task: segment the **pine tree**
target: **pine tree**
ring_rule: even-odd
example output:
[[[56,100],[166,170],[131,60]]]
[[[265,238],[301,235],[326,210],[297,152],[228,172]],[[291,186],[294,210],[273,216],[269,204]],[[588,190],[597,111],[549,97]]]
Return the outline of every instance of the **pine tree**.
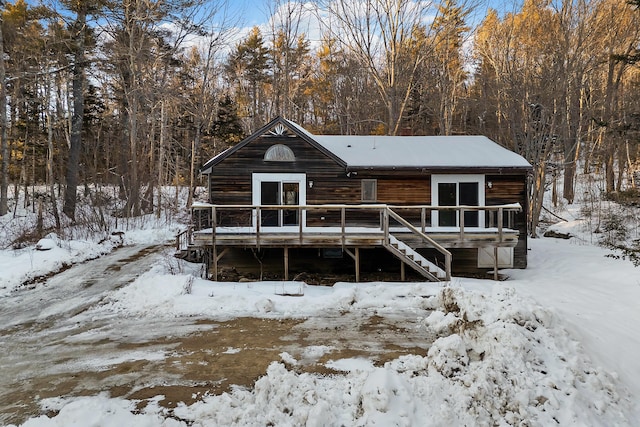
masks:
[[[226,94],[218,103],[218,108],[217,115],[212,127],[212,136],[223,143],[223,147],[218,151],[220,151],[241,141],[245,136],[238,114],[236,104],[228,94]]]
[[[254,27],[249,34],[246,39],[237,44],[235,49],[229,56],[225,69],[231,80],[236,82],[236,95],[240,105],[240,109],[245,111],[250,119],[250,126],[253,131],[261,126],[268,119],[265,115],[263,103],[264,94],[263,87],[269,78],[268,71],[268,50],[265,46],[262,35],[258,27]]]

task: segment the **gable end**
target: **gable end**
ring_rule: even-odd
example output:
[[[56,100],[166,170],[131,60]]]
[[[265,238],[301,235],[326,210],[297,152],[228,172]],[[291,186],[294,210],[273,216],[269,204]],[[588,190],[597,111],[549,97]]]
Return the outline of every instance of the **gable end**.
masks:
[[[346,167],[346,163],[336,155],[314,140],[311,134],[303,130],[297,125],[279,116],[239,143],[212,158],[200,168],[200,174],[210,174],[212,168],[228,157],[232,155],[253,141],[261,137],[268,138],[276,138],[280,140],[279,142],[284,138],[292,138],[299,137],[319,151],[336,162],[340,167]],[[293,158],[285,161],[292,161],[296,159]],[[274,160],[268,159],[265,156],[265,160]]]

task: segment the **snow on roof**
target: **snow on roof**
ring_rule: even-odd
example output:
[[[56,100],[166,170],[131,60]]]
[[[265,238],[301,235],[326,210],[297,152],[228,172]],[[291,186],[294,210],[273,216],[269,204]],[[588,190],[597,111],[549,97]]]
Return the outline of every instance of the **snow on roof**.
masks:
[[[313,139],[347,163],[349,167],[375,168],[438,167],[454,168],[459,167],[501,167],[530,168],[531,166],[523,157],[501,146],[484,136],[342,136],[312,135]]]
[[[484,136],[354,136],[332,135],[314,135],[297,123],[278,117],[272,123],[279,121],[295,133],[313,141],[341,160],[350,168],[374,168],[378,169],[413,168],[531,168],[530,164],[521,156],[503,147]],[[201,173],[210,173],[212,166],[239,147],[235,146],[223,151],[204,164]]]

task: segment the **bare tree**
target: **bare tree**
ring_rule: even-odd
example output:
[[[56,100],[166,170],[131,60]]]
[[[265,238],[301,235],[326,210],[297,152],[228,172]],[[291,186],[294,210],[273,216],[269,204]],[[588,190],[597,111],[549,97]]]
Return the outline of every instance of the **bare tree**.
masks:
[[[308,63],[309,43],[307,37],[309,29],[304,27],[310,17],[310,11],[307,4],[303,3],[278,0],[271,0],[269,4],[270,10],[271,42],[270,59],[272,75],[272,116],[280,115],[300,121],[300,111],[304,109],[302,105],[296,105],[296,95],[304,84],[309,71]]]
[[[203,127],[212,120],[213,107],[215,99],[215,72],[218,65],[218,57],[227,40],[231,34],[231,27],[235,19],[227,15],[226,3],[213,4],[207,11],[207,22],[215,17],[219,18],[219,24],[214,28],[209,28],[205,33],[205,43],[201,46],[199,54],[193,54],[199,61],[194,89],[188,101],[189,112],[193,117],[194,128],[195,134],[190,145],[189,188],[187,203],[187,209],[191,206],[194,196],[196,172],[202,139]]]
[[[1,10],[0,11],[0,154],[2,161],[0,175],[0,216],[5,215],[8,210],[8,195],[9,173],[9,153],[7,137],[7,119],[6,121],[7,107],[6,74],[4,55],[4,40],[2,28],[3,28],[3,15],[5,7],[5,1],[3,0],[0,3]]]
[[[84,118],[85,48],[85,44],[87,16],[90,6],[90,2],[86,1],[75,2],[72,6],[76,13],[76,19],[73,25],[73,57],[74,57],[72,86],[73,96],[73,107],[71,124],[69,157],[67,162],[66,183],[63,211],[68,218],[75,219],[75,214],[77,195],[78,175],[79,161],[82,142],[82,131]]]
[[[409,0],[388,1],[384,0],[367,0],[355,2],[350,0],[337,0],[333,2],[323,2],[323,8],[328,11],[332,25],[326,25],[333,37],[344,45],[350,52],[354,54],[371,75],[386,109],[387,134],[398,134],[411,91],[415,84],[419,69],[431,51],[426,42],[427,38],[414,38],[416,29],[423,27],[427,15],[430,11],[431,2],[416,2]]]

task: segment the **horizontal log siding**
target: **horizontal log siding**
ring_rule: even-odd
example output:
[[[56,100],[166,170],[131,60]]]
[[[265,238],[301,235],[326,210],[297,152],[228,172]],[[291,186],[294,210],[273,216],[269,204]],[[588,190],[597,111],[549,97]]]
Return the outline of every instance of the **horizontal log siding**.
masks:
[[[283,136],[262,136],[251,142],[213,167],[210,177],[210,202],[216,204],[243,204],[250,205],[252,201],[252,173],[306,173],[308,181],[314,181],[313,188],[306,188],[307,204],[350,203],[360,203],[360,181],[356,179],[349,179],[346,175],[345,169],[329,157],[299,137]],[[292,150],[296,158],[295,162],[264,162],[264,154],[273,144],[284,144]],[[340,224],[340,212],[331,212],[330,214],[308,213],[308,225],[317,225],[321,224],[332,225]],[[250,217],[245,210],[245,214],[222,213],[224,220],[220,225],[250,225]]]
[[[427,205],[431,204],[431,189],[430,176],[426,175],[417,178],[395,179],[386,178],[377,180],[377,194],[378,202],[393,205]],[[410,210],[403,209],[396,212],[405,218],[405,219],[418,226],[421,224],[421,213],[420,209]],[[426,224],[430,224],[431,210],[426,210]]]
[[[377,179],[377,190],[378,202],[394,205],[423,205],[431,203],[431,195],[430,176],[425,176],[424,178],[414,179]]]
[[[526,268],[527,264],[527,240],[528,236],[527,227],[527,208],[528,204],[527,177],[524,173],[519,175],[486,175],[486,182],[492,182],[492,188],[486,188],[486,205],[493,205],[506,204],[519,202],[523,208],[521,212],[515,214],[515,227],[519,232],[519,240],[517,245],[514,249],[514,268]]]

